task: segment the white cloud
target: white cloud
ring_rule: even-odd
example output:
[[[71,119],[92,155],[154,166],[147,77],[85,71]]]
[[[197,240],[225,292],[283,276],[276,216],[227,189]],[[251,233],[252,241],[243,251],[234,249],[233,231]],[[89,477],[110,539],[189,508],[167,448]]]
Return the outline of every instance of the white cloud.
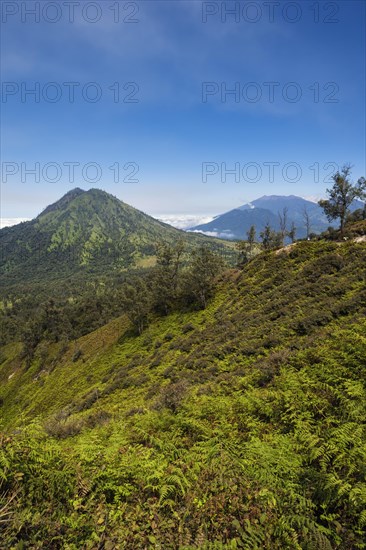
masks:
[[[212,216],[195,214],[179,214],[171,215],[173,214],[165,215],[158,215],[154,216],[159,220],[170,225],[179,229],[186,229],[198,225],[210,222],[213,218]]]
[[[303,196],[304,199],[314,203],[318,203],[318,201],[324,198],[321,194],[317,194],[315,195]]]
[[[0,229],[5,227],[9,227],[20,223],[25,221],[29,221],[31,219],[29,218],[0,218]]]
[[[198,233],[213,237],[224,239],[232,239],[236,237],[228,230],[224,230],[223,232],[215,231],[205,231],[194,230],[190,231],[187,231],[193,233]]]

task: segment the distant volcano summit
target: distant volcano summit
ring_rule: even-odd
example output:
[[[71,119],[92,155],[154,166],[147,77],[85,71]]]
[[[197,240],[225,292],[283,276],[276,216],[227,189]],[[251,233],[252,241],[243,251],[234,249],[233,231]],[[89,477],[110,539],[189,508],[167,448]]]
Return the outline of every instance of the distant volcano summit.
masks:
[[[246,233],[253,224],[256,228],[258,236],[268,222],[274,230],[279,230],[279,213],[282,213],[284,208],[287,208],[288,225],[295,224],[297,230],[296,234],[298,239],[306,236],[306,227],[304,219],[304,213],[307,212],[310,220],[310,230],[315,233],[319,233],[325,230],[331,225],[327,219],[323,211],[318,204],[294,195],[286,196],[271,195],[269,196],[264,196],[249,203],[227,212],[216,217],[210,222],[191,227],[189,231],[197,231],[222,238],[231,239],[246,239]],[[363,203],[359,201],[355,201],[351,209],[352,210],[363,207]]]

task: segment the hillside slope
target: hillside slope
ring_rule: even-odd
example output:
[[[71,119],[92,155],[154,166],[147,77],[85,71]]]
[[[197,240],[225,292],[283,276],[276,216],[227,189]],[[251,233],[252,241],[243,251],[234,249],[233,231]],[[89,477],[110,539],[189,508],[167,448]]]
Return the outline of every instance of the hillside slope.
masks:
[[[174,243],[181,239],[190,247],[205,243],[225,255],[234,255],[223,242],[197,235],[189,235],[149,216],[124,203],[106,192],[96,189],[86,191],[76,188],[68,193],[54,204],[49,206],[34,220],[0,230],[0,282],[5,287],[24,282],[62,280],[74,274],[89,275],[116,272],[148,263],[154,257],[156,244],[160,242]]]
[[[366,243],[305,242],[284,250],[259,255],[241,271],[229,271],[220,283],[218,291],[206,310],[158,317],[140,337],[135,336],[123,317],[67,346],[42,343],[27,371],[18,344],[1,349],[0,388],[3,422],[6,432],[1,440],[0,457],[4,477],[0,494],[11,521],[5,522],[6,549],[26,541],[30,548],[227,549],[364,549],[366,518]]]

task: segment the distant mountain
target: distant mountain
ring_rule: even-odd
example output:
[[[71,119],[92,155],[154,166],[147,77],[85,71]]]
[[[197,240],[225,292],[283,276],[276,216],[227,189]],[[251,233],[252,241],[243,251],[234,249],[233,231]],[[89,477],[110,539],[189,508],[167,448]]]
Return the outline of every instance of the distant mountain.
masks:
[[[191,231],[199,231],[209,235],[216,236],[220,238],[233,239],[243,238],[251,225],[256,225],[261,231],[267,222],[276,229],[278,229],[278,216],[274,215],[271,211],[261,208],[250,208],[248,204],[243,207],[229,211],[215,218],[210,222],[198,225],[189,229]]]
[[[197,231],[222,238],[231,239],[242,239],[246,238],[246,233],[252,225],[255,225],[258,236],[268,222],[274,230],[279,230],[279,213],[282,213],[284,208],[287,208],[288,214],[288,225],[294,222],[297,229],[296,238],[302,238],[306,236],[306,227],[304,221],[304,209],[308,212],[311,223],[311,232],[320,233],[328,228],[330,224],[323,211],[318,204],[294,195],[286,196],[271,195],[265,196],[216,217],[210,222],[191,227],[189,231]],[[351,209],[352,211],[363,207],[363,203],[359,201],[354,201]]]
[[[188,234],[159,221],[128,205],[106,192],[96,189],[86,191],[76,188],[48,207],[37,217],[33,220],[0,230],[0,283],[6,285],[18,282],[58,279],[77,273],[108,273],[146,265],[155,254],[155,245],[161,241],[172,243],[183,238],[189,247],[208,242],[212,247],[225,252],[229,250],[224,242],[199,235]]]

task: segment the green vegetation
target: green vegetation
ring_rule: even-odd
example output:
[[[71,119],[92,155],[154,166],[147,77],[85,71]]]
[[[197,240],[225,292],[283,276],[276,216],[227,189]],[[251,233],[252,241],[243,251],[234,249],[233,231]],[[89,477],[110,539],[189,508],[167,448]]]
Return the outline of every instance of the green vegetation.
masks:
[[[345,165],[340,172],[338,170],[332,177],[334,183],[333,187],[327,190],[329,198],[326,200],[319,201],[319,204],[323,209],[328,218],[329,221],[340,219],[340,230],[342,236],[349,211],[351,205],[356,198],[362,199],[366,199],[366,181],[364,177],[359,178],[359,179],[355,185],[351,183],[350,179],[351,169],[351,165]]]
[[[263,232],[260,233],[260,237],[262,241],[263,249],[265,250],[269,250],[283,246],[283,238],[281,232],[277,232],[273,231],[268,223],[267,223],[264,228]]]
[[[253,224],[247,232],[247,241],[237,241],[236,247],[239,253],[238,260],[238,266],[243,266],[247,262],[254,258],[256,254],[257,254],[261,251],[259,247],[256,243],[256,229]]]
[[[366,246],[362,236],[358,242],[305,241],[274,251],[263,251],[242,267],[216,275],[210,250],[195,251],[191,268],[182,265],[179,247],[161,247],[154,276],[140,278],[139,300],[148,295],[156,301],[145,310],[150,322],[136,331],[125,313],[100,327],[97,317],[104,314],[104,305],[80,316],[85,322],[82,336],[64,339],[62,327],[78,318],[68,315],[77,302],[76,296],[64,308],[51,303],[43,310],[41,337],[29,326],[32,354],[24,357],[24,345],[7,339],[0,351],[0,396],[3,430],[0,440],[0,524],[3,548],[126,549],[182,549],[350,550],[366,548]],[[365,235],[365,221],[348,228],[350,236]],[[117,285],[109,295],[118,315]],[[200,279],[209,292],[200,303]],[[99,328],[87,331],[88,323],[92,320]],[[247,246],[258,247],[251,236]]]
[[[142,266],[151,264],[155,258],[156,246],[161,242],[172,245],[182,240],[189,252],[202,245],[208,246],[230,263],[234,264],[236,256],[233,244],[194,233],[186,233],[156,220],[124,203],[106,192],[96,189],[85,191],[75,189],[47,208],[35,220],[0,230],[0,282],[2,287],[10,295],[26,294],[30,287],[39,295],[52,291],[62,295],[65,286],[74,286],[78,290],[88,281],[95,283],[96,278],[106,281],[114,280],[129,271],[138,269]]]
[[[124,278],[111,279],[105,282],[100,280],[81,288],[78,293],[77,287],[65,288],[63,296],[56,298],[46,298],[40,303],[37,295],[23,296],[13,301],[4,300],[0,318],[1,335],[0,345],[20,340],[23,344],[23,353],[28,365],[33,357],[36,349],[42,340],[67,343],[104,325],[109,321],[125,313],[140,335],[154,313],[165,315],[174,310],[185,310],[195,308],[204,308],[215,287],[215,278],[224,266],[222,258],[211,251],[210,247],[204,246],[194,249],[189,254],[185,249],[185,243],[179,240],[176,245],[159,244],[156,252],[157,264],[152,268],[143,270],[137,275],[134,271],[126,274]]]

